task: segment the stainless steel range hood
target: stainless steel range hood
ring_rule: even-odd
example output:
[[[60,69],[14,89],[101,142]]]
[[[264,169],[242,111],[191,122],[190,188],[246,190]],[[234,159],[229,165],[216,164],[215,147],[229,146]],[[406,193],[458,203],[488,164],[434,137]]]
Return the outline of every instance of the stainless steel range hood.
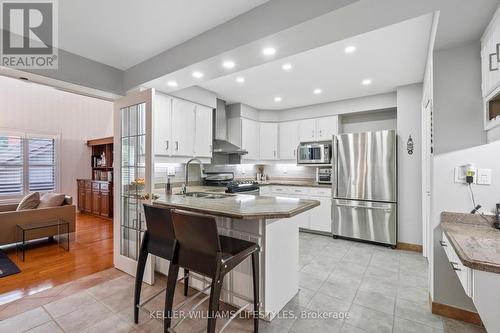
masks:
[[[227,124],[226,105],[224,100],[217,99],[217,106],[213,121],[213,131],[214,135],[212,164],[241,164],[241,156],[247,154],[248,152],[227,140]]]

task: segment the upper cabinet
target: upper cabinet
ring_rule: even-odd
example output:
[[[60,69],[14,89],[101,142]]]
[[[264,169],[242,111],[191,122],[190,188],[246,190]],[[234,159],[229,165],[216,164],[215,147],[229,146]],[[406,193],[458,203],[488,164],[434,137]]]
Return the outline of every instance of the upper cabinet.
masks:
[[[483,97],[487,97],[491,93],[499,86],[500,82],[500,19],[499,8],[496,12],[492,20],[488,26],[481,40],[481,51],[482,73],[482,89]]]
[[[260,132],[259,123],[256,121],[244,118],[241,118],[241,147],[249,152],[247,153],[249,154],[243,155],[243,159],[250,160],[259,160],[260,156]]]
[[[212,145],[213,127],[212,125],[213,109],[202,105],[197,105],[195,111],[195,129],[194,133],[195,137],[194,155],[198,157],[212,157]]]
[[[332,136],[338,134],[338,116],[330,116],[321,118],[301,120],[299,123],[299,136],[300,142],[324,141],[328,141],[332,139]]]
[[[299,143],[299,121],[290,121],[288,122],[283,122],[279,124],[279,160],[296,160],[297,156],[297,150]]]
[[[195,109],[196,105],[194,103],[179,99],[174,98],[172,104],[172,142],[173,146],[171,150],[173,156],[194,156],[194,142],[195,120]]]
[[[171,128],[172,120],[171,122],[172,115],[171,111],[172,103],[172,97],[162,94],[155,94],[155,103],[153,113],[153,125],[154,155],[170,155],[172,146],[171,141]]]
[[[155,103],[153,113],[153,146],[154,154],[158,156],[175,157],[201,157],[210,158],[212,155],[212,123],[213,109],[208,107],[159,93],[155,93]]]
[[[260,157],[261,160],[276,160],[278,157],[278,123],[268,123],[262,122],[264,123],[260,123],[260,141],[259,145]]]

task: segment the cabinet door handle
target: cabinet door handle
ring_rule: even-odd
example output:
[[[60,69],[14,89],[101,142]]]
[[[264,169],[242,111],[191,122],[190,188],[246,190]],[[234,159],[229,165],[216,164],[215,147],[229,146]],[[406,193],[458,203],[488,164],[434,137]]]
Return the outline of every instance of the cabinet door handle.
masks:
[[[454,265],[459,265],[455,262],[450,262],[450,264],[453,270],[456,271],[460,271],[462,270]]]
[[[274,149],[273,154],[275,158],[276,156],[276,151]]]
[[[179,149],[179,142],[177,141],[175,141],[176,145],[176,151],[180,150]]]
[[[496,51],[497,63],[500,63],[500,43],[497,43],[496,46]]]
[[[295,158],[296,154],[296,149],[294,149],[293,151],[293,155]]]
[[[169,146],[169,140],[166,140],[166,146],[165,150],[167,150],[168,152]]]
[[[447,247],[447,246],[446,242],[445,242],[441,240],[440,242],[439,242],[442,247]]]
[[[321,138],[322,134],[322,130],[319,131],[319,135]]]
[[[490,55],[489,53],[489,70],[492,71],[498,71],[498,67],[494,68],[493,67],[493,60],[494,56],[499,56],[495,53],[491,53]]]
[[[314,134],[314,130],[312,130],[312,137],[316,136]]]

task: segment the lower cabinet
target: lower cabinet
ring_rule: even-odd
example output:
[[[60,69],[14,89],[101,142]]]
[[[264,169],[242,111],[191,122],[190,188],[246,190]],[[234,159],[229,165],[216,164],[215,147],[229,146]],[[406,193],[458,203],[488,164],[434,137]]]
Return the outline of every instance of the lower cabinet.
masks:
[[[111,218],[113,215],[112,190],[112,183],[110,182],[89,180],[77,179],[78,191],[78,210],[82,213]]]
[[[303,187],[280,185],[272,185],[261,191],[261,195],[281,196],[286,197],[317,200],[320,201],[320,206],[318,206],[297,216],[299,226],[301,229],[331,234],[332,231],[331,226],[331,189],[323,187]]]

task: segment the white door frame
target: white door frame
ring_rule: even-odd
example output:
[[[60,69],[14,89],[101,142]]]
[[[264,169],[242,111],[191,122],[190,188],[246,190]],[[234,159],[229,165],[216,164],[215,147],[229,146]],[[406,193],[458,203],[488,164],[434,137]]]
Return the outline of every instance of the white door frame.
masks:
[[[421,193],[422,197],[422,232],[423,256],[428,258],[430,256],[432,247],[432,239],[431,234],[432,230],[431,215],[431,197],[432,175],[432,156],[433,156],[431,139],[432,129],[432,122],[431,118],[432,108],[432,100],[429,99],[422,107],[422,189]]]
[[[148,89],[143,91],[130,93],[130,94],[114,101],[114,191],[114,214],[113,223],[114,245],[114,267],[130,275],[135,276],[137,267],[137,261],[120,254],[121,244],[121,190],[122,186],[121,181],[121,132],[122,134],[121,123],[120,110],[126,107],[144,103],[145,104],[146,124],[146,138],[145,185],[145,193],[151,193],[151,189],[153,177],[152,166],[153,166],[152,147],[152,116],[154,89]],[[149,284],[154,284],[154,257],[150,255],[147,261],[143,281]]]

